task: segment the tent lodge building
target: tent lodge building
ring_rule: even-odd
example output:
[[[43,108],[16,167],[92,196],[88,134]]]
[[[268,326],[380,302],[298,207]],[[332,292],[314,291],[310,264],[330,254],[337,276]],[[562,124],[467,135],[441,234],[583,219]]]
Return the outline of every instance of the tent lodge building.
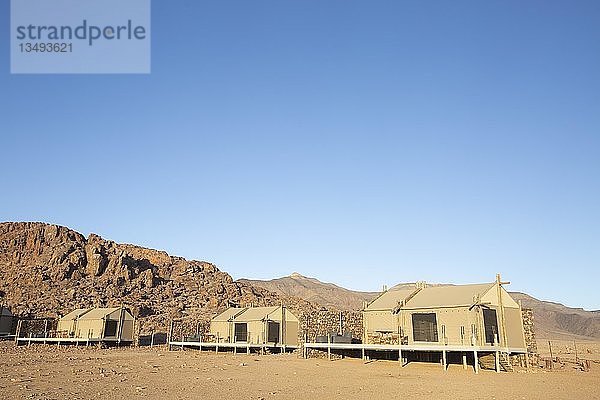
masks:
[[[216,343],[245,343],[255,345],[265,345],[269,347],[297,347],[298,341],[299,319],[284,306],[267,307],[229,308],[213,318],[210,322],[210,335]]]
[[[465,369],[471,363],[477,373],[481,367],[508,371],[512,371],[512,363],[527,363],[527,345],[524,330],[522,310],[520,304],[514,301],[502,285],[506,284],[497,274],[495,282],[481,284],[428,286],[423,282],[408,286],[404,285],[387,290],[363,307],[362,318],[362,344],[336,343],[330,340],[326,343],[304,343],[304,357],[308,357],[308,351],[313,350],[327,351],[328,357],[333,353],[353,356],[360,352],[363,359],[373,357],[377,358],[396,359],[403,365],[411,361],[440,361],[445,370],[449,363],[461,363]]]
[[[23,331],[23,322],[33,322],[37,320],[23,320],[17,325],[16,344],[37,342],[64,344],[95,343],[114,344],[118,345],[125,344],[132,344],[134,340],[134,329],[135,319],[128,309],[121,307],[114,308],[85,308],[75,309],[57,320],[56,330],[49,331],[47,322],[42,332],[35,333]]]
[[[58,320],[57,333],[70,338],[101,340],[104,341],[133,342],[133,331],[134,317],[129,311],[122,307],[115,308],[76,309]]]
[[[363,311],[364,334],[363,343],[371,344],[378,343],[413,345],[441,344],[447,346],[499,346],[515,352],[523,351],[526,347],[520,305],[512,299],[506,290],[498,283],[446,286],[431,286],[419,285],[415,288],[392,289],[385,292],[369,304]]]

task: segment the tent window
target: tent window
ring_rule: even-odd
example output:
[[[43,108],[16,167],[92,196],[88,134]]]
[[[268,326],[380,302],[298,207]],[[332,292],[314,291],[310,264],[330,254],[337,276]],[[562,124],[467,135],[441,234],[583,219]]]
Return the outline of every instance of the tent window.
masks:
[[[437,322],[435,313],[424,313],[422,314],[412,314],[412,318],[413,332],[414,341],[429,342],[438,342]]]
[[[248,338],[247,331],[247,323],[235,323],[235,341],[238,342],[246,342]]]
[[[484,321],[485,335],[486,343],[490,343],[490,344],[494,343],[498,332],[498,324],[497,319],[496,310],[490,309],[484,309],[483,312]]]
[[[114,320],[107,320],[106,322],[105,320],[105,325],[104,336],[107,337],[115,337],[117,333],[117,327],[118,321]]]
[[[280,324],[277,322],[269,321],[268,324],[268,342],[278,343],[279,341],[279,336]]]

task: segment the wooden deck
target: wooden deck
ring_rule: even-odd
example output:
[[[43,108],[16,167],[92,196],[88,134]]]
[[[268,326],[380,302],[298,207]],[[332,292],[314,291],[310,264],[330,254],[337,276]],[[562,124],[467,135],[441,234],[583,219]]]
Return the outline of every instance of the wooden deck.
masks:
[[[447,370],[448,364],[447,360],[450,353],[462,355],[463,368],[467,369],[467,354],[473,354],[473,366],[475,373],[479,372],[478,354],[494,354],[496,361],[495,366],[496,372],[500,372],[501,355],[522,354],[528,355],[525,348],[513,348],[494,346],[445,345],[435,344],[384,345],[382,344],[360,344],[338,343],[319,343],[309,342],[304,344],[303,351],[304,358],[308,358],[308,350],[315,350],[326,351],[329,359],[336,350],[355,351],[356,353],[360,352],[362,359],[365,360],[370,357],[369,352],[393,352],[398,354],[398,359],[402,367],[405,365],[405,355],[410,352],[429,352],[440,353],[442,367]]]
[[[78,338],[34,337],[20,337],[15,339],[14,339],[17,345],[24,344],[32,344],[36,343],[47,344],[59,344],[91,345],[95,344],[102,343],[121,345],[129,345],[134,342],[130,340],[126,340],[115,338]]]
[[[222,342],[218,343],[214,342],[186,341],[169,341],[168,343],[170,351],[174,347],[187,348],[196,348],[199,350],[213,350],[218,353],[219,349],[224,350],[231,350],[235,353],[241,350],[249,354],[253,350],[259,350],[263,351],[267,350],[281,352],[292,351],[297,349],[298,345],[285,345],[269,343],[262,344],[241,342],[232,343]]]

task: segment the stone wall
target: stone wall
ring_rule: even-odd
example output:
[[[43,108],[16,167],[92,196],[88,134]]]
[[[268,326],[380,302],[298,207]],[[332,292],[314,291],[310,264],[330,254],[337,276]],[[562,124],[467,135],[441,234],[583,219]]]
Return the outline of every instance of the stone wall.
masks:
[[[313,311],[304,312],[299,315],[300,324],[299,331],[299,339],[300,343],[304,342],[305,333],[308,341],[312,342],[316,341],[316,336],[323,336],[328,334],[349,333],[356,339],[362,340],[363,334],[363,322],[362,313],[358,311],[315,310]],[[340,320],[342,330],[340,333]]]
[[[522,311],[523,324],[525,337],[525,341],[528,353],[533,354],[537,354],[537,346],[534,327],[534,317],[533,310],[528,308],[523,308]]]

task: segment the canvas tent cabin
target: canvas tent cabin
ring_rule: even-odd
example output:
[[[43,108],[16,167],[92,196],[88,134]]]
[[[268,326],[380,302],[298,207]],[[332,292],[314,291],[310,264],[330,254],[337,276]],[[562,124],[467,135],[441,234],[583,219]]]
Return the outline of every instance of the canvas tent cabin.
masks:
[[[77,320],[83,315],[93,309],[90,308],[81,308],[79,309],[75,309],[59,319],[57,325],[57,331],[60,336],[69,337],[74,337],[77,329]]]
[[[232,324],[233,319],[240,314],[248,308],[240,308],[230,307],[220,314],[211,319],[210,324],[210,334],[214,337],[217,342],[231,342],[231,338],[233,337]]]
[[[0,337],[5,336],[10,336],[13,332],[13,327],[14,317],[10,310],[4,306],[0,306]]]
[[[232,343],[245,342],[251,344],[265,344],[271,346],[298,346],[298,336],[299,322],[297,317],[283,306],[275,307],[230,308],[213,318],[210,325],[210,333],[221,342]]]
[[[364,339],[365,343],[420,345],[473,346],[500,346],[516,352],[524,352],[526,348],[520,305],[514,301],[503,287],[498,277],[496,283],[444,286],[427,286],[423,284],[407,289],[393,289],[385,292],[368,305],[363,311]]]
[[[66,315],[59,320],[57,331],[67,333],[67,337],[94,340],[122,342],[133,342],[133,337],[134,317],[125,307],[118,307],[116,308],[107,308],[77,309]]]

